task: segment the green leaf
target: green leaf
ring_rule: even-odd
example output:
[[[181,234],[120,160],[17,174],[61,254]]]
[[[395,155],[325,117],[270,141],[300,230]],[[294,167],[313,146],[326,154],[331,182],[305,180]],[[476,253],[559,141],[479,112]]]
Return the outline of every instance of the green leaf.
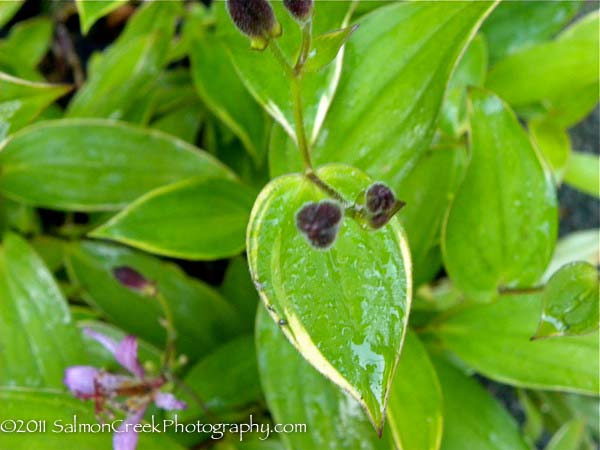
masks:
[[[92,1],[86,0],[76,0],[76,4],[79,16],[81,31],[85,36],[95,22],[104,16],[107,15],[127,2],[129,0],[96,0]]]
[[[410,256],[403,230],[396,218],[379,231],[369,232],[353,219],[344,219],[336,241],[330,249],[325,251],[313,248],[296,228],[295,215],[307,202],[325,199],[322,191],[302,175],[289,175],[273,180],[261,193],[255,204],[248,229],[247,246],[250,270],[262,299],[286,335],[302,355],[318,370],[357,399],[367,411],[372,422],[378,430],[382,429],[386,401],[405,332],[411,298]],[[318,174],[324,181],[340,191],[347,201],[353,201],[373,182],[359,170],[339,165],[330,165],[319,170]]]
[[[542,307],[542,295],[503,295],[493,303],[474,305],[451,314],[434,329],[443,344],[469,365],[486,376],[500,382],[529,388],[599,394],[599,348],[598,333],[582,336],[530,341],[537,327]]]
[[[20,8],[24,2],[24,0],[12,0],[14,1],[0,2],[0,27],[2,27],[9,22],[11,18],[15,15]]]
[[[580,450],[583,441],[585,428],[585,421],[581,419],[573,419],[562,426],[552,438],[545,448],[545,450]]]
[[[318,36],[313,40],[311,50],[304,66],[305,72],[317,72],[333,62],[339,53],[342,47],[356,30],[359,26],[355,25],[338,30],[325,33]]]
[[[487,86],[512,105],[523,106],[543,100],[561,97],[567,94],[573,95],[583,88],[598,81],[600,55],[599,54],[598,12],[593,12],[577,22],[551,42],[543,43],[522,50],[507,57],[494,66],[488,75]]]
[[[117,122],[100,120],[70,119],[53,121],[35,125],[23,130],[2,144],[0,154],[0,191],[7,196],[32,205],[58,209],[92,211],[119,209],[150,190],[181,180],[193,177],[215,177],[234,178],[233,174],[213,157],[182,141],[156,131],[142,129]],[[42,184],[35,180],[46,180]]]
[[[568,184],[578,189],[595,197],[600,198],[600,181],[598,177],[598,172],[600,168],[600,158],[596,155],[576,151],[571,154],[566,166],[564,177],[564,181]]]
[[[562,180],[562,175],[571,153],[571,144],[569,136],[565,128],[564,128],[557,123],[547,119],[545,120],[534,120],[529,123],[529,129],[533,142],[546,162],[547,162],[558,180]]]
[[[490,47],[490,58],[493,63],[519,50],[550,38],[561,30],[563,26],[571,20],[581,6],[581,0],[527,1],[502,2],[498,7],[483,24],[482,29],[489,41]]]
[[[443,417],[442,393],[435,369],[423,345],[415,333],[408,331],[402,354],[393,382],[388,403],[388,412],[387,417],[389,428],[394,438],[397,448],[404,450],[435,450],[439,448],[442,437]]]
[[[544,430],[544,420],[541,409],[534,401],[528,391],[520,389],[517,392],[519,403],[524,413],[525,419],[522,428],[523,434],[532,447],[540,438]]]
[[[430,143],[451,71],[480,24],[493,7],[493,2],[401,2],[377,9],[359,20],[360,27],[347,44],[343,71],[336,95],[313,150],[315,162],[319,164],[334,161],[342,161],[362,169],[375,178],[383,180],[395,188],[411,169]]]
[[[444,398],[444,432],[442,441],[441,450],[463,450],[467,449],[488,450],[528,450],[529,448],[524,441],[514,420],[504,408],[482,387],[475,380],[471,379],[452,366],[440,359],[434,359]]]
[[[27,206],[21,203],[16,202],[4,197],[0,197],[0,235],[6,231],[13,230],[22,234],[30,234],[39,233],[41,229],[41,223],[40,218],[35,209]]]
[[[586,334],[599,329],[600,288],[598,271],[595,266],[585,262],[574,262],[563,267],[553,275],[545,287],[543,297],[543,309],[541,319],[535,338],[541,338],[555,336],[568,336]]]
[[[595,82],[587,86],[578,89],[574,92],[568,92],[548,101],[548,108],[547,117],[553,122],[560,125],[565,128],[569,128],[581,121],[591,113],[598,103],[600,96],[599,82]]]
[[[190,12],[185,28],[185,36],[189,43],[192,75],[197,92],[205,103],[217,117],[225,123],[240,139],[248,151],[256,161],[260,161],[266,149],[269,126],[266,114],[248,91],[237,74],[219,34],[219,30],[229,28],[229,23],[223,25],[222,21],[230,21],[229,17],[221,16],[221,22],[214,23],[215,19],[208,16],[203,6],[199,5]]]
[[[388,450],[394,444],[385,442],[390,438],[379,439],[357,401],[321,375],[302,358],[269,317],[265,309],[261,304],[258,311],[256,334],[259,373],[269,408],[275,420],[279,423],[295,423],[306,424],[306,432],[282,434],[281,438],[288,449],[318,449],[339,450],[353,449],[370,450]]]
[[[448,146],[430,150],[424,153],[416,165],[401,183],[396,193],[407,205],[398,215],[407,233],[414,269],[413,274],[415,286],[419,286],[434,277],[441,268],[441,255],[439,245],[442,222],[453,196],[457,189],[464,174],[467,162],[466,150],[461,147],[452,147]]]
[[[22,128],[34,119],[47,107],[60,97],[67,93],[71,88],[66,85],[54,85],[43,83],[36,83],[16,78],[0,72],[0,140]]]
[[[255,345],[253,335],[246,335],[220,346],[212,353],[201,360],[188,371],[183,381],[197,396],[203,400],[205,408],[220,418],[229,417],[237,410],[242,411],[264,401],[259,379]],[[178,398],[187,402],[189,408],[175,412],[181,422],[190,422],[198,419],[207,420],[206,413],[187,392],[182,390],[176,393]]]
[[[585,261],[595,266],[600,265],[600,229],[591,229],[587,230],[574,232],[560,239],[556,246],[552,260],[546,271],[543,280],[545,282],[556,272],[565,265],[577,261]]]
[[[295,138],[293,103],[291,92],[291,81],[270,48],[261,53],[251,49],[249,40],[235,28],[226,10],[225,2],[215,2],[213,6],[217,24],[223,24],[223,29],[218,31],[229,51],[232,61],[240,77],[253,96],[281,125],[291,138]],[[332,100],[339,78],[344,53],[340,51],[335,63],[317,73],[309,73],[302,77],[302,93],[304,121],[309,141],[314,141]],[[346,26],[349,19],[350,2],[342,1],[338,2],[318,1],[315,6],[315,14],[313,22],[313,31],[316,35]],[[272,2],[273,9],[284,30],[282,37],[277,40],[290,64],[295,64],[295,59],[301,39],[301,29],[284,7],[282,2]]]
[[[77,431],[77,425],[85,426],[94,424],[98,428],[98,423],[94,416],[93,402],[84,403],[68,394],[55,391],[37,390],[18,388],[0,388],[0,401],[2,405],[0,412],[0,422],[19,420],[35,422],[34,421],[46,420],[46,432],[0,433],[0,447],[13,450],[41,449],[48,450],[63,450],[67,448],[91,450],[105,450],[111,448],[112,434],[108,432],[89,432]],[[183,448],[167,437],[159,433],[140,433],[139,448],[150,450],[183,450]],[[155,421],[160,423],[158,416]]]
[[[238,254],[245,248],[245,232],[254,197],[252,191],[237,182],[221,179],[192,179],[157,189],[141,197],[105,224],[91,233],[92,237],[114,240],[152,253],[185,259],[214,260]]]
[[[156,281],[159,289],[171,306],[176,329],[178,333],[177,346],[179,352],[186,354],[192,359],[205,355],[219,343],[226,341],[238,332],[238,319],[232,307],[214,290],[200,281],[190,278],[178,267],[147,255],[113,245],[85,241],[71,244],[66,247],[66,263],[70,279],[83,290],[82,296],[87,302],[101,310],[113,323],[129,333],[137,335],[160,348],[164,347],[165,332],[159,321],[162,311],[157,301],[139,294],[124,287],[113,278],[112,269],[119,266],[129,266],[139,271],[148,279]]]
[[[221,284],[220,290],[224,297],[235,307],[236,307],[243,322],[244,329],[249,332],[254,330],[256,310],[259,299],[256,289],[251,279],[247,262],[245,258],[241,257],[237,257],[230,260],[222,286]]]
[[[86,362],[79,331],[72,322],[66,302],[50,273],[25,240],[13,234],[7,234],[0,249],[0,332],[0,386],[54,387],[61,388],[64,371],[67,366]]]
[[[40,62],[49,49],[53,34],[53,22],[47,17],[40,16],[35,18],[19,22],[15,26],[11,28],[9,36],[4,40],[0,42],[0,53],[7,53],[17,60],[19,65],[24,65],[33,70]]]
[[[194,144],[204,116],[204,108],[198,103],[185,105],[158,118],[151,122],[150,127],[157,130],[162,131],[185,141],[191,144]]]
[[[511,110],[497,97],[482,90],[471,91],[471,160],[464,180],[452,204],[444,226],[442,244],[445,266],[452,280],[462,289],[473,297],[482,300],[491,298],[499,287],[528,286],[538,281],[550,259],[556,238],[558,217],[555,190],[549,177],[545,172],[527,134],[521,127]]]

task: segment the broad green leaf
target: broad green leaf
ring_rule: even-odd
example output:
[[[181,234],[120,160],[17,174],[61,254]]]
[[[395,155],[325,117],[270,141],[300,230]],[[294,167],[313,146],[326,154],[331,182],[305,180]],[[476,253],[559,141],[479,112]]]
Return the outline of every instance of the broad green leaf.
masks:
[[[221,284],[220,290],[224,297],[238,310],[245,329],[250,332],[254,330],[255,322],[256,308],[259,300],[256,288],[252,282],[249,271],[248,264],[245,258],[241,257],[237,257],[230,260],[222,285]]]
[[[76,0],[76,4],[79,15],[79,18],[81,30],[85,36],[95,22],[104,16],[107,15],[127,2],[129,0],[95,0],[91,1],[87,0]]]
[[[475,380],[471,379],[457,369],[440,359],[434,359],[435,365],[441,385],[444,399],[444,431],[441,450],[463,450],[467,449],[488,450],[525,450],[529,449],[519,431],[517,424],[505,409],[482,387]]]
[[[289,175],[275,179],[263,190],[255,204],[248,227],[247,246],[250,270],[255,284],[274,321],[280,323],[282,330],[297,349],[314,367],[360,402],[367,411],[374,426],[380,431],[383,425],[385,405],[406,328],[411,297],[410,255],[402,227],[396,218],[379,231],[368,231],[352,218],[344,218],[336,242],[326,251],[313,248],[296,228],[295,215],[307,202],[322,200],[326,195],[303,175]],[[330,165],[319,170],[318,174],[324,181],[340,191],[347,201],[354,201],[372,182],[363,172],[346,166]]]
[[[0,193],[32,205],[58,209],[92,211],[119,209],[150,190],[181,180],[193,177],[214,177],[233,178],[233,174],[213,157],[180,140],[156,131],[146,130],[114,121],[82,119],[67,119],[36,124],[15,135],[0,146]]]
[[[442,222],[452,198],[458,187],[463,176],[467,162],[466,150],[461,147],[452,147],[448,146],[432,149],[423,154],[415,166],[401,183],[396,193],[407,205],[398,215],[407,233],[414,268],[413,273],[414,285],[418,286],[428,281],[437,274],[441,268],[441,254],[439,246]]]
[[[90,242],[72,243],[66,247],[66,263],[70,279],[81,287],[83,299],[100,310],[116,325],[128,332],[139,336],[159,348],[164,348],[165,331],[158,319],[164,315],[157,301],[140,295],[120,285],[112,276],[112,269],[119,266],[129,266],[141,272],[146,278],[156,281],[159,289],[171,307],[176,328],[178,332],[177,345],[178,350],[193,359],[203,356],[217,344],[223,342],[237,333],[238,327],[238,319],[234,310],[218,293],[205,284],[186,275],[176,266],[144,254],[135,252],[119,246]]]
[[[564,127],[569,128],[581,121],[591,113],[598,103],[600,96],[600,87],[598,81],[582,88],[578,89],[574,92],[567,92],[549,101],[547,116],[551,121]]]
[[[487,71],[488,61],[488,55],[487,44],[483,35],[479,34],[472,41],[462,57],[457,67],[450,80],[442,108],[439,127],[445,133],[451,136],[457,137],[463,134],[468,128],[467,105],[467,86],[475,86],[479,87],[483,85]]]
[[[569,337],[530,341],[537,327],[542,307],[542,295],[505,295],[497,299],[494,303],[475,305],[465,308],[450,315],[434,329],[445,346],[469,365],[486,376],[500,382],[534,389],[559,390],[574,392],[599,394],[599,341],[597,332],[585,336]]]
[[[59,388],[63,386],[62,382],[64,371],[67,366],[86,362],[79,331],[72,322],[67,304],[54,280],[42,261],[22,238],[12,234],[6,234],[0,250],[0,386],[54,387]]]
[[[16,78],[0,72],[0,142],[7,136],[19,130],[36,118],[42,111],[60,97],[67,93],[71,88],[66,85],[55,85],[43,83],[36,83]]]
[[[442,244],[445,266],[452,280],[462,289],[473,297],[479,299],[490,299],[499,287],[528,286],[538,281],[550,259],[556,238],[558,217],[555,191],[549,176],[545,172],[527,134],[521,127],[511,110],[497,96],[475,88],[471,93],[471,160],[464,179],[451,206],[444,226]]]
[[[585,261],[595,266],[600,265],[600,228],[574,232],[560,239],[557,243],[552,260],[546,271],[543,280],[545,282],[556,272],[565,265],[577,261]]]
[[[400,361],[393,382],[388,403],[388,410],[387,417],[389,429],[393,435],[397,448],[404,450],[435,450],[439,449],[442,437],[443,417],[442,393],[434,366],[430,360],[426,350],[415,333],[408,331]]]
[[[583,441],[585,426],[585,422],[581,419],[574,419],[564,424],[552,438],[545,448],[545,450],[580,450]]]
[[[27,450],[34,449],[55,450],[74,449],[97,450],[105,450],[111,448],[112,436],[111,432],[87,432],[76,429],[78,425],[84,426],[93,424],[99,428],[99,424],[94,416],[94,407],[91,401],[86,403],[60,391],[27,389],[23,388],[0,388],[0,402],[3,406],[0,410],[0,422],[16,420],[33,421],[46,420],[45,432],[5,433],[0,433],[0,447],[13,450]],[[184,450],[178,444],[161,433],[140,433],[139,444],[138,448],[148,450]],[[160,418],[156,417],[155,422],[160,423]]]
[[[244,249],[245,232],[254,197],[252,191],[239,183],[223,179],[192,179],[154,190],[138,199],[106,223],[91,233],[92,237],[113,240],[152,253],[185,259],[214,260],[238,254]]]
[[[221,16],[221,22],[215,23],[215,18],[209,16],[202,5],[197,5],[188,16],[185,28],[185,36],[189,43],[192,75],[197,92],[212,112],[230,128],[241,140],[248,152],[259,162],[266,149],[269,125],[266,114],[248,91],[237,74],[219,34],[219,30],[230,28],[229,22],[223,25],[222,21],[230,21],[229,17]]]
[[[151,128],[164,132],[192,144],[195,142],[197,134],[200,129],[201,123],[205,115],[203,106],[197,103],[185,105],[155,119],[150,125]]]
[[[35,68],[47,52],[50,45],[53,33],[53,22],[47,17],[40,16],[35,18],[20,22],[11,28],[9,36],[4,40],[0,42],[0,54],[5,52],[10,54],[12,58],[16,59],[19,64],[23,64],[30,68]],[[0,60],[0,65],[4,62]]]
[[[565,24],[569,22],[580,8],[582,2],[580,0],[528,1],[516,1],[502,2],[484,23],[482,29],[489,41],[490,47],[490,58],[493,63],[519,50],[548,39],[559,32]]]
[[[180,5],[178,1],[149,2],[138,10],[119,39],[88,68],[89,78],[71,102],[66,117],[94,117],[126,120],[135,108],[137,103],[152,96],[149,89],[165,64],[170,41],[173,35]]]
[[[573,95],[583,88],[598,81],[600,55],[599,46],[598,12],[594,12],[581,19],[552,41],[526,48],[507,57],[494,66],[488,75],[487,86],[512,105],[523,106],[543,100],[556,98],[569,94]]]
[[[450,75],[459,57],[482,21],[493,8],[496,3],[482,1],[474,2],[401,2],[377,9],[359,20],[360,27],[346,45],[343,71],[336,95],[313,150],[315,161],[319,164],[336,161],[347,163],[362,169],[374,178],[383,180],[395,188],[411,169],[430,143]]]
[[[226,415],[231,416],[236,410],[242,411],[262,402],[263,396],[259,380],[255,345],[253,335],[246,335],[218,347],[211,353],[194,365],[186,374],[183,380],[187,387],[193,391],[197,397],[203,400],[205,408],[216,416],[222,418]],[[188,404],[188,409],[175,412],[181,422],[191,422],[198,419],[207,420],[206,413],[185,390],[180,390],[176,395]],[[247,420],[247,414],[243,419]]]
[[[600,168],[600,158],[596,155],[576,151],[571,154],[566,166],[564,177],[564,181],[568,184],[578,189],[595,197],[600,198],[600,182],[598,175]]]
[[[571,151],[571,144],[569,136],[565,128],[550,120],[534,120],[529,123],[529,130],[533,141],[543,158],[547,162],[554,173],[557,180],[561,180],[564,169],[568,162]]]
[[[328,32],[315,37],[311,45],[311,50],[304,66],[304,70],[308,72],[315,72],[322,69],[334,61],[342,47],[358,27],[356,25],[349,27],[343,28],[339,30]]]
[[[387,434],[383,439],[379,439],[357,401],[321,375],[289,344],[280,330],[273,322],[264,307],[259,305],[256,334],[259,373],[269,408],[275,420],[279,423],[297,423],[306,424],[306,433],[281,434],[281,438],[288,449],[311,449],[334,450],[359,449],[364,450],[388,450],[393,447]]]
[[[240,77],[253,96],[281,125],[290,136],[295,139],[293,100],[291,90],[291,81],[270,48],[260,53],[251,49],[249,40],[235,28],[226,10],[225,2],[214,2],[216,22],[224,26],[219,32],[228,49],[233,63]],[[322,124],[335,92],[339,79],[343,56],[343,52],[339,52],[334,64],[317,73],[307,73],[302,79],[302,97],[304,114],[304,121],[309,141],[313,142]],[[315,14],[313,22],[313,31],[316,35],[346,26],[349,19],[350,2],[345,1],[333,2],[318,0],[315,5]],[[277,41],[289,63],[293,66],[301,41],[301,31],[298,25],[284,7],[282,2],[272,2],[273,9],[284,31],[282,36]]]
[[[580,335],[592,332],[599,328],[600,290],[598,269],[587,262],[576,262],[564,266],[552,276],[545,287],[543,297],[543,309],[541,319],[535,338],[558,336]]]
[[[17,12],[24,2],[24,0],[15,0],[11,1],[6,1],[0,2],[0,28],[4,26]]]

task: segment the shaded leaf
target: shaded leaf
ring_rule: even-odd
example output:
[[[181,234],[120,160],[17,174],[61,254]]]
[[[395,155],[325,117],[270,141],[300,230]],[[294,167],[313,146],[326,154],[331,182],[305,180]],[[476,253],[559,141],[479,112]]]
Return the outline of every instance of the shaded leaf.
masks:
[[[16,13],[23,4],[24,0],[13,0],[15,1],[4,2],[0,2],[0,27],[3,27]]]
[[[233,174],[213,157],[182,141],[156,131],[146,130],[113,121],[82,119],[70,119],[47,122],[29,127],[3,143],[0,153],[0,164],[2,171],[0,178],[0,191],[9,197],[21,200],[28,204],[58,209],[91,211],[119,209],[146,192],[173,182],[193,177],[217,177],[232,178]],[[43,184],[36,180],[46,180]]]
[[[577,450],[581,448],[583,441],[585,426],[585,422],[580,419],[574,419],[564,424],[554,435],[545,448],[545,450]]]
[[[250,271],[262,299],[291,342],[312,365],[362,403],[376,428],[382,428],[386,400],[403,339],[411,300],[410,257],[402,228],[396,218],[382,229],[370,233],[352,218],[343,219],[335,244],[326,251],[312,247],[296,228],[296,214],[306,203],[322,200],[326,195],[303,175],[290,175],[273,180],[261,193],[255,204],[248,229],[247,244]],[[340,191],[347,200],[353,201],[373,182],[359,170],[333,164],[317,171],[320,177]]]
[[[245,329],[250,332],[254,330],[256,310],[259,298],[249,272],[248,264],[245,258],[241,257],[237,257],[230,260],[224,279],[223,283],[219,289],[224,296],[233,306],[237,308]]]
[[[448,213],[444,227],[442,245],[445,266],[452,280],[462,289],[473,297],[481,300],[492,298],[499,287],[528,286],[538,281],[550,260],[556,237],[558,220],[556,194],[552,183],[542,166],[526,132],[522,129],[512,111],[497,97],[482,90],[473,90],[471,94],[471,159],[467,172]]]
[[[565,167],[569,159],[571,152],[571,144],[569,136],[565,128],[564,128],[557,123],[550,120],[534,120],[529,123],[529,130],[533,141],[543,158],[547,162],[554,173],[557,180],[560,181]]]
[[[189,143],[194,144],[197,134],[200,129],[201,123],[205,113],[203,107],[199,104],[190,104],[181,107],[158,118],[153,121],[149,127],[166,133],[172,135]]]
[[[47,17],[42,16],[19,22],[11,28],[9,36],[4,40],[0,42],[0,54],[7,53],[17,60],[18,65],[25,65],[31,69],[36,67],[49,49],[51,43],[53,32],[53,22]],[[5,62],[0,60],[0,66]]]
[[[543,280],[545,282],[556,272],[565,265],[577,261],[585,261],[596,266],[600,265],[600,229],[591,229],[587,230],[577,231],[561,238],[557,244],[551,262],[544,275]]]
[[[600,290],[598,269],[594,266],[585,262],[576,262],[564,266],[552,276],[545,287],[543,297],[543,309],[541,319],[535,338],[539,338],[555,336],[578,335],[593,332],[599,328]]]

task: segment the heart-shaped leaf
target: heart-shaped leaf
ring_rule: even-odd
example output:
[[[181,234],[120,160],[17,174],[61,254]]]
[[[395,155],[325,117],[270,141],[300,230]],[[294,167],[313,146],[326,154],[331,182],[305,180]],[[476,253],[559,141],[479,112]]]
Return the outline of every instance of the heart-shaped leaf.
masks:
[[[599,326],[600,291],[598,270],[591,264],[584,262],[576,262],[566,265],[554,274],[545,287],[543,297],[543,308],[541,320],[535,338],[557,336],[585,334],[597,330]]]
[[[340,450],[354,449],[369,450],[388,450],[393,447],[390,436],[387,431],[383,439],[379,439],[357,401],[349,395],[341,391],[306,362],[286,339],[279,328],[270,318],[266,309],[261,304],[257,313],[256,342],[260,378],[270,410],[279,423],[298,423],[306,425],[306,433],[288,433],[280,435],[287,449],[317,449]]]
[[[337,238],[329,250],[313,248],[296,228],[296,213],[308,203],[323,200],[326,195],[305,176],[297,174],[277,178],[264,189],[255,203],[248,230],[247,243],[250,270],[263,301],[288,338],[306,359],[327,377],[354,396],[366,409],[375,427],[381,431],[388,393],[403,341],[411,299],[410,257],[403,230],[396,217],[378,231],[367,231],[355,219],[343,218]],[[333,164],[317,171],[321,178],[339,191],[347,201],[354,202],[373,182],[359,170]]]
[[[446,268],[452,280],[462,289],[475,298],[483,300],[493,297],[498,287],[529,286],[539,280],[549,262],[556,238],[558,217],[555,190],[550,178],[545,171],[527,135],[508,106],[493,94],[475,88],[471,93],[471,160],[464,179],[451,206],[443,231],[442,246]]]

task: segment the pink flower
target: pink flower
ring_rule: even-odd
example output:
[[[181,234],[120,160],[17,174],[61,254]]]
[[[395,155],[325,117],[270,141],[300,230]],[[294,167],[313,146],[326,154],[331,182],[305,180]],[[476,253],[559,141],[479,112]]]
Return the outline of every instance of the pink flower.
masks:
[[[153,403],[158,407],[165,410],[180,410],[186,408],[186,404],[175,398],[172,394],[160,391],[166,380],[163,376],[148,378],[138,360],[138,345],[135,336],[127,336],[120,342],[116,342],[111,338],[89,329],[85,329],[84,333],[96,340],[112,353],[119,364],[128,371],[129,375],[119,375],[110,373],[91,366],[74,366],[67,368],[65,372],[64,383],[74,396],[86,400],[95,400],[95,413],[99,416],[103,413],[110,415],[113,410],[126,411],[127,417],[113,437],[113,450],[136,450],[138,435],[133,429],[135,425],[140,423],[148,406]]]

